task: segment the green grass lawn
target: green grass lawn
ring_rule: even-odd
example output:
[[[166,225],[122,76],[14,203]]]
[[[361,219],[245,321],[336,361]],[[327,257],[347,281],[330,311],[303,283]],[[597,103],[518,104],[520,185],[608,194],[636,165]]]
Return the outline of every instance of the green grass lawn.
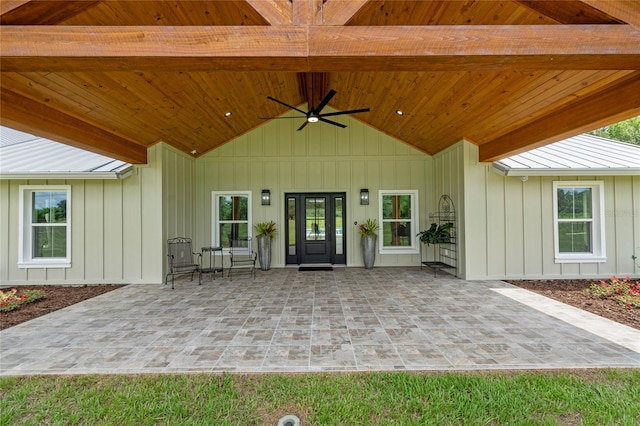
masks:
[[[410,373],[402,372],[289,374],[104,375],[11,377],[0,379],[0,424],[129,425],[161,424],[198,425],[276,425],[279,418],[287,414],[294,414],[301,418],[303,425],[421,425],[509,424],[542,425],[567,424],[610,425],[640,425],[640,370],[612,369],[573,373],[561,371],[549,372]]]

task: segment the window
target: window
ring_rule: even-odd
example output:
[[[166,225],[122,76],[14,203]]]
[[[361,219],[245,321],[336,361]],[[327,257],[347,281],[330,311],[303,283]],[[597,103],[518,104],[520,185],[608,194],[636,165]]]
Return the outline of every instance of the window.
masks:
[[[21,185],[19,189],[20,193],[19,222],[20,231],[19,240],[19,258],[18,265],[22,268],[44,268],[71,267],[71,225],[70,221],[71,187],[67,185],[63,186],[41,186]]]
[[[555,258],[557,263],[600,262],[606,262],[604,230],[604,187],[603,182],[592,182],[582,181],[566,182],[554,182],[554,216]]]
[[[380,210],[380,221],[381,227],[379,235],[380,252],[386,254],[412,254],[419,253],[419,248],[415,236],[418,225],[418,192],[414,190],[399,191],[393,190],[381,190],[379,194]]]
[[[251,235],[251,191],[239,192],[213,192],[213,205],[212,209],[213,213],[212,238],[213,246],[231,247],[231,245],[243,247],[247,247],[247,240]]]

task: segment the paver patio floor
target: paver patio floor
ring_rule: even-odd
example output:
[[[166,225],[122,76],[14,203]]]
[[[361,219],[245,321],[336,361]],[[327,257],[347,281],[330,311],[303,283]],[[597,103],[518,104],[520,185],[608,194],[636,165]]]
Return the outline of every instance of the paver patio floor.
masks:
[[[176,289],[162,285],[130,285],[0,332],[0,375],[52,374],[189,372],[302,372],[325,371],[406,370],[531,369],[609,367],[640,367],[640,331],[621,325],[550,300],[500,281],[464,281],[441,273],[438,277],[417,268],[339,268],[332,271],[299,272],[295,269],[287,268],[256,273],[256,278],[239,274],[232,279],[204,276],[202,286],[183,278],[176,282]]]

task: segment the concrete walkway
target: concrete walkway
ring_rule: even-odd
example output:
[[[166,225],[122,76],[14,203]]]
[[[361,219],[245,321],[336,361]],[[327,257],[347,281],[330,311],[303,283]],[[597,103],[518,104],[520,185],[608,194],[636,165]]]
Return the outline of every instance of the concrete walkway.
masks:
[[[232,279],[206,276],[201,286],[181,278],[175,290],[163,285],[131,285],[0,332],[0,375],[113,373],[226,372],[305,372],[328,371],[530,369],[612,367],[640,367],[640,331],[610,321],[567,306],[499,281],[463,281],[442,274],[436,277],[417,268],[377,268],[372,271],[356,268],[341,268],[334,271],[299,272],[295,269],[276,269],[265,272],[258,271],[255,279],[239,275]]]

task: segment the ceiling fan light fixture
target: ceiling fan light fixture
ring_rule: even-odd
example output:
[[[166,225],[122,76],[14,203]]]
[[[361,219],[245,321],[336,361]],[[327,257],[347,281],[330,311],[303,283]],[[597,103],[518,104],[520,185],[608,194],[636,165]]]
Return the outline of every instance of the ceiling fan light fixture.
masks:
[[[365,108],[342,111],[334,112],[322,113],[323,108],[327,105],[336,93],[332,88],[325,96],[316,108],[309,104],[310,109],[307,112],[270,96],[267,96],[268,99],[298,112],[303,115],[299,116],[286,116],[282,117],[260,118],[262,119],[285,118],[305,118],[304,123],[296,131],[301,131],[310,123],[322,122],[342,128],[346,128],[347,126],[343,124],[327,118],[337,116],[354,114],[358,113],[369,112],[370,108]]]

